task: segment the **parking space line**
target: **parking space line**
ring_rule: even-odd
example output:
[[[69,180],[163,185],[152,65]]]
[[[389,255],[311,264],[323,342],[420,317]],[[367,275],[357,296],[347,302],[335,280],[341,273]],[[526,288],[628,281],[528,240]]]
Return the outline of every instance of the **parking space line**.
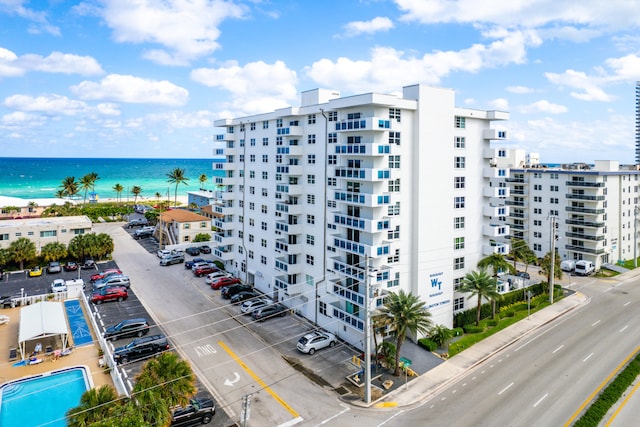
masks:
[[[224,342],[218,340],[218,343],[233,359],[237,363],[261,386],[277,401],[294,417],[299,417],[299,414],[290,406],[285,402],[244,363]]]

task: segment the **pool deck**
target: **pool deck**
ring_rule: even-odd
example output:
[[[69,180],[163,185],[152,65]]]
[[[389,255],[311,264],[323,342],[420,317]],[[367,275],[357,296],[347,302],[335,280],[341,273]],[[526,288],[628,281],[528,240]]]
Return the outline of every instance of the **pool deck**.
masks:
[[[35,365],[17,366],[12,365],[22,359],[18,350],[18,360],[9,361],[9,348],[18,348],[18,337],[20,314],[20,307],[0,310],[0,314],[10,316],[10,323],[0,324],[0,384],[5,382],[60,369],[76,366],[85,366],[90,370],[94,387],[99,387],[105,384],[113,385],[110,375],[106,374],[99,366],[98,345],[93,343],[79,347],[74,347],[70,355],[61,357],[54,361],[52,356],[45,356],[42,352],[38,357],[44,361]],[[40,340],[43,350],[49,344],[55,349],[56,347],[53,336]],[[27,343],[27,352],[32,352],[37,341]]]

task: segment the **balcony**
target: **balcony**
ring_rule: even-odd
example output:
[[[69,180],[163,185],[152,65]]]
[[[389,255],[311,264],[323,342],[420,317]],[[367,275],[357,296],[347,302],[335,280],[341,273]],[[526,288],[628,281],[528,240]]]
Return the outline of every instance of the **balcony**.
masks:
[[[303,193],[303,189],[302,185],[282,184],[278,184],[276,187],[276,191],[284,194],[291,195],[300,195]]]
[[[280,257],[275,260],[275,269],[287,274],[298,274],[303,272],[304,268],[304,263],[299,260],[288,262],[287,257]],[[297,259],[299,257],[293,257]],[[287,255],[292,255],[291,253]]]
[[[483,139],[488,140],[506,140],[507,138],[507,131],[503,129],[496,129],[490,128],[492,129],[484,129],[483,132]]]
[[[604,235],[596,235],[581,233],[569,232],[565,232],[565,236],[572,238],[581,239],[581,240],[598,241],[602,241],[606,238],[605,237]]]
[[[213,248],[212,254],[216,257],[223,261],[229,261],[233,260],[234,256],[234,253],[230,244],[229,246]]]
[[[606,213],[604,208],[597,209],[593,208],[566,206],[565,209],[567,212],[571,212],[589,214],[597,215]]]
[[[285,127],[277,128],[277,135],[280,136],[294,136],[298,137],[303,135],[303,128],[299,126],[287,126],[289,127]]]
[[[225,231],[235,229],[235,225],[232,221],[228,221],[214,220],[214,225],[217,229]]]
[[[483,235],[490,237],[504,237],[509,234],[510,226],[503,224],[490,224],[483,226]]]
[[[294,296],[302,294],[306,285],[307,284],[289,283],[286,280],[286,276],[278,276],[274,278],[274,286],[277,288],[282,289],[286,296]]]
[[[510,195],[510,188],[506,187],[484,187],[483,191],[483,195],[486,197],[493,198],[500,198],[509,197]]]
[[[235,134],[233,133],[225,133],[223,134],[218,134],[215,136],[216,142],[227,141],[234,141],[235,139]]]
[[[275,251],[280,254],[289,254],[293,255],[294,254],[298,255],[302,253],[302,244],[290,244],[285,241],[287,240],[279,239],[276,242]]]
[[[586,253],[591,254],[596,254],[596,255],[605,253],[605,249],[603,248],[590,248],[582,246],[569,245],[565,245],[565,249],[570,251]]]
[[[510,250],[510,246],[508,243],[490,242],[492,243],[483,245],[483,255],[488,256],[496,253],[504,255],[508,254]]]
[[[332,312],[332,318],[339,320],[343,324],[360,332],[364,331],[364,321],[356,315],[347,312],[339,308],[334,305],[331,306]]]
[[[350,265],[338,260],[333,260],[333,268],[335,272],[354,279],[356,280],[363,281],[365,280],[365,274],[364,269],[351,265]]]
[[[295,176],[299,176],[304,174],[304,170],[303,166],[299,165],[286,165],[284,166],[277,166],[276,171],[278,173]]]
[[[231,245],[234,241],[234,237],[230,234],[228,235],[224,233],[218,233],[214,234],[214,241],[216,244],[216,246],[226,246]]]
[[[387,119],[372,117],[367,117],[361,118],[340,121],[335,123],[334,130],[339,132],[344,131],[386,131],[393,130],[393,121]]]
[[[334,282],[332,285],[333,294],[336,295],[345,300],[364,308],[364,295],[356,291],[340,285]]]
[[[569,186],[587,187],[594,188],[604,188],[606,183],[602,182],[582,181],[575,181],[571,180],[573,181],[566,181],[566,185]]]
[[[302,146],[296,145],[288,145],[290,146],[285,146],[277,147],[277,154],[287,155],[292,156],[300,156],[304,154],[304,149]]]
[[[483,215],[486,216],[491,217],[512,216],[511,212],[512,210],[508,206],[502,205],[503,206],[484,205],[483,208]]]
[[[525,206],[525,202],[521,200],[506,200],[506,205],[511,206]]]
[[[565,223],[569,225],[576,225],[582,227],[601,228],[605,226],[605,222],[603,221],[586,221],[582,219],[567,219],[566,218]]]
[[[286,214],[294,215],[298,215],[302,214],[304,210],[304,206],[301,204],[293,204],[285,202],[276,203],[276,211]]]
[[[504,179],[504,180],[508,179],[509,175],[509,169],[506,169],[494,167],[484,167],[483,170],[483,175],[485,178],[489,178]]]
[[[578,200],[591,201],[604,201],[606,196],[602,195],[597,195],[577,194],[567,194],[564,196],[568,199]]]
[[[523,184],[527,182],[523,176],[512,176],[506,178],[506,182],[511,183],[521,183]]]
[[[276,221],[276,231],[278,231],[282,233],[292,235],[296,235],[302,233],[303,226],[300,224],[289,224],[284,221]]]

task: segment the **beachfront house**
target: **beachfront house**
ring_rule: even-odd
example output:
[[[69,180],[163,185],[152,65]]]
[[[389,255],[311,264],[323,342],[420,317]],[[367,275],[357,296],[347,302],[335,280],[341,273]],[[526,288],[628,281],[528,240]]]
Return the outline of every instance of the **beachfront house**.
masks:
[[[197,234],[204,233],[211,235],[211,228],[212,224],[211,219],[199,214],[183,209],[173,209],[160,214],[157,231],[157,237],[161,245],[171,245],[192,242]]]

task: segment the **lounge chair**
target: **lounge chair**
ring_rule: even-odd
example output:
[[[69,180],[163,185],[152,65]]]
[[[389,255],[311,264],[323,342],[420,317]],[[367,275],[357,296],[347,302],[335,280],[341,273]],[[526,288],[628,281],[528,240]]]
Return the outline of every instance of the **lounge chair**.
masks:
[[[12,361],[17,359],[17,348],[10,348],[9,353],[9,361]]]
[[[53,347],[51,345],[47,345],[45,348],[45,356],[51,356],[53,353]]]
[[[10,317],[5,315],[0,315],[0,324],[5,324],[9,323],[10,319]]]

